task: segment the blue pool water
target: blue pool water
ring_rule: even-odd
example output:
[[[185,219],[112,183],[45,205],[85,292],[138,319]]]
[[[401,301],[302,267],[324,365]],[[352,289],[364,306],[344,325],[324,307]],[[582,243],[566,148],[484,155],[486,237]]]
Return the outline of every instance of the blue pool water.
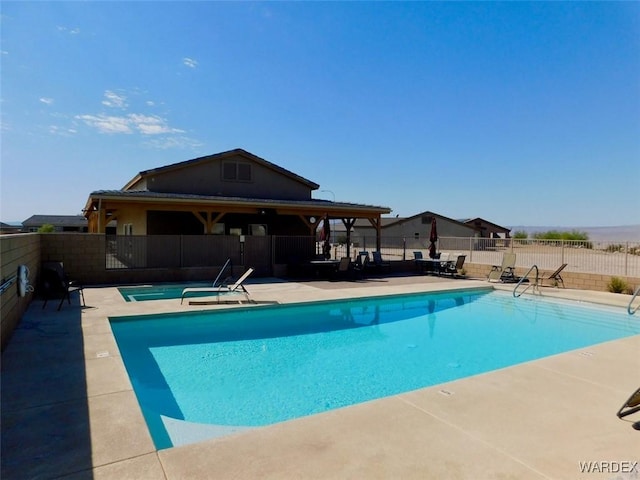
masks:
[[[111,325],[136,394],[157,447],[165,448],[225,434],[247,428],[266,425],[441,383],[598,343],[640,333],[640,322],[634,321],[621,309],[524,297],[515,299],[511,294],[489,290],[469,290],[457,292],[395,296],[288,306],[258,307],[221,311],[111,318]]]
[[[211,282],[206,283],[170,284],[124,287],[117,288],[119,292],[127,302],[132,302],[158,300],[181,298],[183,289],[187,287],[211,287]],[[215,293],[208,293],[194,292],[189,294],[189,298],[215,295]]]

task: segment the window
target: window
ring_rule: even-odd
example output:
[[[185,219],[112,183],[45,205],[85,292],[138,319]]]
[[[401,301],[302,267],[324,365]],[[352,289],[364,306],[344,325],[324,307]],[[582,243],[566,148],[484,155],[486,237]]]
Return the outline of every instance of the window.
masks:
[[[212,226],[212,234],[217,235],[224,235],[225,233],[225,224],[223,223],[217,223]]]
[[[252,179],[252,175],[251,164],[247,163],[233,162],[222,162],[222,180],[227,181],[250,182]]]
[[[266,236],[267,234],[267,226],[263,224],[250,224],[249,227],[249,233],[250,235],[259,236]]]

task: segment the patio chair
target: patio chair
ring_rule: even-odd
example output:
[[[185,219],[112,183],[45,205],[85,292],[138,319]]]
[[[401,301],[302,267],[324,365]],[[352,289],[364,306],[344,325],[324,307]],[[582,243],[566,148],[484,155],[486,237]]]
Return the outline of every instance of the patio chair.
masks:
[[[493,265],[488,276],[488,281],[492,282],[499,281],[507,283],[515,282],[518,280],[515,274],[516,253],[504,253],[501,265]]]
[[[63,262],[43,262],[41,270],[41,283],[44,297],[43,310],[46,306],[49,298],[56,298],[60,295],[61,299],[57,309],[59,312],[65,299],[71,304],[70,298],[71,292],[78,291],[82,306],[86,306],[83,291],[83,285],[77,281],[69,279],[64,270]]]
[[[337,273],[338,277],[347,277],[351,275],[352,271],[352,265],[350,257],[342,257],[338,265],[337,269]]]
[[[544,274],[540,280],[542,285],[545,281],[550,282],[555,286],[562,285],[562,288],[565,288],[564,282],[560,274],[564,268],[569,264],[563,263],[558,269],[548,276],[545,277]]]
[[[460,270],[462,270],[466,257],[466,255],[458,255],[455,264],[448,262],[442,273],[452,275],[453,277],[457,277]]]
[[[381,252],[375,250],[372,254],[372,261],[367,264],[370,269],[374,269],[378,271],[385,269],[389,270],[391,266],[390,262],[383,260]]]
[[[363,276],[365,271],[368,267],[369,263],[369,259],[368,252],[362,250],[358,255],[353,265],[353,270],[355,274],[361,277]]]
[[[253,268],[249,268],[233,285],[223,285],[208,287],[193,287],[184,289],[181,298],[181,305],[186,294],[191,293],[209,293],[217,295],[217,300],[219,304],[221,302],[221,298],[231,294],[239,294],[244,295],[247,301],[251,302],[250,296],[243,284],[246,279],[252,274],[254,270]]]
[[[638,388],[628,399],[622,406],[617,413],[618,418],[622,418],[626,416],[634,413],[640,411],[640,388]]]

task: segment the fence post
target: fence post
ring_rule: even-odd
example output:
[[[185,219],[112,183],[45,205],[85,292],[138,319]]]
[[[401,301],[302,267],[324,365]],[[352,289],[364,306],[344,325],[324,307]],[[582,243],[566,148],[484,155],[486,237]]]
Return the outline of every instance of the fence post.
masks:
[[[471,263],[473,260],[472,255],[473,249],[473,245],[474,237],[469,237],[469,262]]]
[[[564,253],[565,241],[563,240],[561,240],[561,264],[565,263],[564,257]]]
[[[625,274],[623,275],[628,276],[628,268],[629,248],[629,242],[626,242],[625,247],[625,260],[624,265],[625,265],[624,270]]]

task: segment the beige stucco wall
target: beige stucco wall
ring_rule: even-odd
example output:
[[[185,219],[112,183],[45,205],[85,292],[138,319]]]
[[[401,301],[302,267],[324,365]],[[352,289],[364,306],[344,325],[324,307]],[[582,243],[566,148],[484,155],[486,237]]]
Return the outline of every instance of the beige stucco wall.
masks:
[[[133,205],[128,207],[125,209],[119,210],[117,220],[117,235],[125,235],[125,225],[129,224],[133,225],[132,235],[147,235],[147,208],[139,205]]]

